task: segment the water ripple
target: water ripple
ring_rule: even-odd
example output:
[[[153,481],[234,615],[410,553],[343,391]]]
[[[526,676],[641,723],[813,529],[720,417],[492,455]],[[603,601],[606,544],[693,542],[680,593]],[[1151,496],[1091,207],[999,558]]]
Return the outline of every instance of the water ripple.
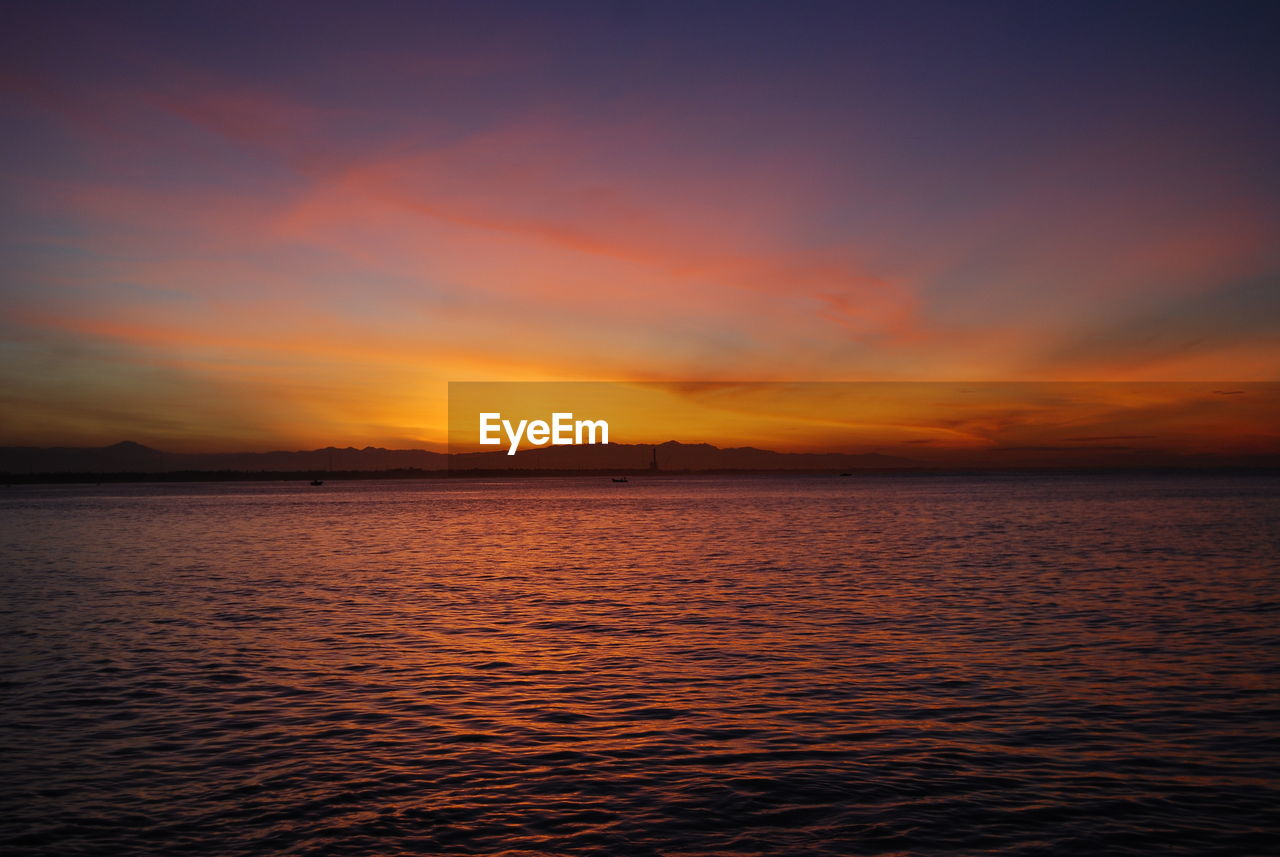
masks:
[[[623,492],[593,480],[336,484],[322,490],[271,484],[10,488],[1,498],[0,559],[7,570],[1,590],[0,849],[14,855],[559,855],[1228,854],[1280,854],[1280,634],[1277,630],[1280,487],[1274,479],[915,477],[909,478],[636,480]]]

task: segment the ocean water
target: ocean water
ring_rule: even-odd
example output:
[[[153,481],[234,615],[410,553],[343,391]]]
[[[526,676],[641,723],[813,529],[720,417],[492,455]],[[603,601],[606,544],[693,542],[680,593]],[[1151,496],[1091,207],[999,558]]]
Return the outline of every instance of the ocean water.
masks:
[[[1272,478],[913,476],[600,479],[114,486],[0,488],[0,852],[10,855],[531,855],[1280,854],[1280,481]]]

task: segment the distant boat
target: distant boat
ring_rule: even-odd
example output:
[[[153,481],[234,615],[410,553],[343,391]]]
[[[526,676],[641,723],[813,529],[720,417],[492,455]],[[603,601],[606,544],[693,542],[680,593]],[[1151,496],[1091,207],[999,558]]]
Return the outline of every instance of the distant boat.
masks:
[[[309,483],[313,487],[318,487],[323,485],[325,481],[315,478]],[[332,454],[328,455],[326,472],[332,471]]]
[[[853,474],[849,472],[844,472],[840,474],[840,476],[845,477],[851,477]]]
[[[619,477],[612,478],[612,482],[617,483],[625,483],[629,482],[628,478],[624,476],[619,478]]]

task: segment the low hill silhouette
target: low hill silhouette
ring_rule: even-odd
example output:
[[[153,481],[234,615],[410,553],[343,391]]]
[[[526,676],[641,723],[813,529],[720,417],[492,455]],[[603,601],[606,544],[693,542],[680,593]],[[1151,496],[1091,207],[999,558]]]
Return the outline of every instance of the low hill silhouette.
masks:
[[[310,450],[230,453],[172,453],[126,441],[103,447],[0,447],[0,476],[16,481],[100,481],[96,477],[112,475],[119,481],[145,481],[152,476],[165,480],[414,477],[498,473],[554,474],[571,472],[630,474],[649,472],[655,451],[659,470],[666,473],[728,472],[855,472],[936,470],[1131,470],[1152,469],[1275,472],[1280,466],[1280,455],[1251,453],[1182,453],[1126,447],[1058,448],[996,448],[975,452],[961,450],[945,457],[934,456],[917,459],[876,453],[789,453],[751,447],[722,448],[709,444],[687,444],[672,440],[661,444],[609,444],[522,449],[510,457],[504,450],[451,454],[419,449],[331,447]]]
[[[685,444],[673,440],[659,445],[609,444],[524,449],[511,456],[502,451],[448,454],[418,449],[352,448],[327,447],[313,450],[234,453],[170,453],[127,441],[105,447],[0,447],[0,472],[15,474],[60,473],[159,473],[221,471],[260,472],[347,472],[399,470],[443,471],[448,470],[648,470],[656,448],[659,467],[665,471],[753,470],[832,470],[902,468],[919,466],[909,459],[877,454],[809,453],[786,453],[748,447],[722,449],[710,444]]]
[[[863,454],[828,453],[790,453],[747,447],[721,448],[707,443],[687,444],[672,440],[658,445],[638,444],[609,444],[574,446],[553,446],[523,449],[512,456],[503,451],[462,453],[451,456],[450,467],[455,470],[477,469],[498,470],[604,470],[641,471],[649,469],[655,453],[658,466],[662,471],[773,470],[837,470],[903,468],[919,467],[920,463],[910,459],[873,453]]]
[[[442,470],[447,468],[447,455],[420,449],[398,450],[370,447],[361,449],[328,447],[314,450],[231,453],[170,453],[127,441],[112,446],[92,448],[52,447],[0,447],[0,472],[19,474],[40,473],[97,473],[120,472],[160,473],[186,471],[298,472],[303,471],[374,471],[400,469]]]

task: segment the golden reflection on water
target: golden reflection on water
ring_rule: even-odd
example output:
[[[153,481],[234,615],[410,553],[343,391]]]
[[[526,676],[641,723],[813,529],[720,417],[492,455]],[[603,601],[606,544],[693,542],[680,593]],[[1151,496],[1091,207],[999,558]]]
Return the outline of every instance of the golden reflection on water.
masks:
[[[10,849],[166,853],[179,834],[204,853],[434,853],[823,854],[1025,850],[1188,853],[1257,848],[1274,800],[1276,676],[1275,480],[902,477],[875,479],[648,479],[618,489],[592,480],[338,484],[320,493],[279,485],[26,489],[3,498],[13,664],[9,782],[20,783],[0,824]]]

